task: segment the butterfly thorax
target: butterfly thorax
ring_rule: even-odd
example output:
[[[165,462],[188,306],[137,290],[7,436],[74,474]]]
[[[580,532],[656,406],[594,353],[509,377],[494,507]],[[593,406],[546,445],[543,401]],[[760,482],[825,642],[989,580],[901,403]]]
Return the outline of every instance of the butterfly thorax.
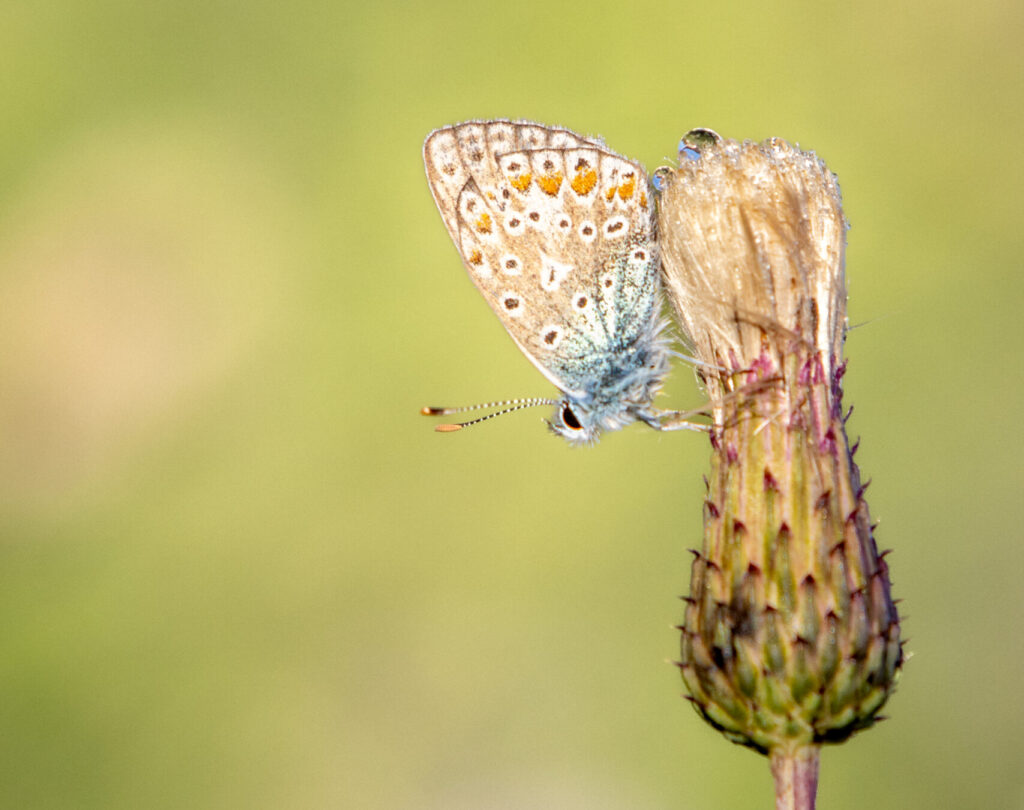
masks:
[[[654,334],[647,335],[620,353],[608,355],[605,359],[606,368],[604,373],[595,376],[584,391],[563,392],[563,398],[549,424],[551,430],[573,444],[590,444],[596,442],[602,432],[617,430],[634,421],[641,421],[656,425],[656,417],[652,404],[669,369],[669,352],[666,339],[660,335],[660,324],[656,324]]]

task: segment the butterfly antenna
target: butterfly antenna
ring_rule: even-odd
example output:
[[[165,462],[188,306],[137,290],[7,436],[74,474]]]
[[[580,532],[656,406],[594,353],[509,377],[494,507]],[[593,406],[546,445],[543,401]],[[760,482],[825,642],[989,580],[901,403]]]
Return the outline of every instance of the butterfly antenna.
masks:
[[[429,416],[440,415],[450,415],[468,411],[493,408],[502,408],[495,412],[463,423],[442,424],[435,426],[435,432],[455,432],[467,427],[490,419],[526,408],[541,405],[558,405],[558,401],[546,398],[528,398],[526,399],[514,399],[453,408],[435,407],[423,407],[420,414]]]

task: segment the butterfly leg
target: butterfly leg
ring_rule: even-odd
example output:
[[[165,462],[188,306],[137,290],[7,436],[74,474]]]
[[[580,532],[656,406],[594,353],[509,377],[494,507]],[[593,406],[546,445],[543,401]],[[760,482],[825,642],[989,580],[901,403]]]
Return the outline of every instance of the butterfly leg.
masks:
[[[690,430],[705,432],[709,429],[709,424],[690,421],[690,417],[705,415],[700,409],[694,411],[658,411],[650,414],[650,418],[644,419],[645,423],[657,430],[661,431]]]

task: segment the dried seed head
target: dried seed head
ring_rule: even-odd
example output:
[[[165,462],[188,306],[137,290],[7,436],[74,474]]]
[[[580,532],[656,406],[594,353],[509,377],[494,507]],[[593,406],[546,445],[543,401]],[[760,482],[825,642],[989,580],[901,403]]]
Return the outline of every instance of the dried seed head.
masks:
[[[898,618],[891,598],[887,566],[876,550],[868,509],[844,429],[841,404],[842,350],[846,324],[844,266],[845,224],[837,181],[818,158],[775,138],[758,145],[725,140],[707,130],[697,130],[682,141],[679,168],[658,170],[659,225],[666,292],[703,365],[698,373],[708,389],[712,413],[712,470],[706,503],[704,546],[693,562],[691,591],[682,632],[682,674],[694,703],[705,719],[733,740],[772,755],[838,741],[871,724],[894,687],[901,660]]]

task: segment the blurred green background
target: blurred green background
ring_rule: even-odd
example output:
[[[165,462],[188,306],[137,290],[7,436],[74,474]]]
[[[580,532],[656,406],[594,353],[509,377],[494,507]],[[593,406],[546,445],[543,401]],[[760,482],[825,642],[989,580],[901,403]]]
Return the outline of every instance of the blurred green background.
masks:
[[[707,125],[733,138],[784,137],[816,150],[840,177],[848,216],[850,311],[848,398],[880,544],[895,549],[889,560],[912,656],[885,723],[822,756],[822,807],[1022,808],[1024,549],[1017,519],[1022,498],[1022,173],[1024,5],[1006,0],[957,3],[515,3],[43,3],[2,11],[0,194],[0,806],[15,808],[763,808],[771,805],[768,763],[707,729],[682,699],[674,659],[692,546],[699,545],[702,485],[710,451],[704,437],[632,428],[579,451],[546,434],[537,411],[515,415],[460,435],[438,436],[417,408],[553,392],[514,346],[468,281],[428,194],[419,149],[431,128],[470,118],[523,117],[595,134],[651,168],[667,161],[685,130]],[[664,403],[684,407],[700,402],[691,370],[676,369]]]

